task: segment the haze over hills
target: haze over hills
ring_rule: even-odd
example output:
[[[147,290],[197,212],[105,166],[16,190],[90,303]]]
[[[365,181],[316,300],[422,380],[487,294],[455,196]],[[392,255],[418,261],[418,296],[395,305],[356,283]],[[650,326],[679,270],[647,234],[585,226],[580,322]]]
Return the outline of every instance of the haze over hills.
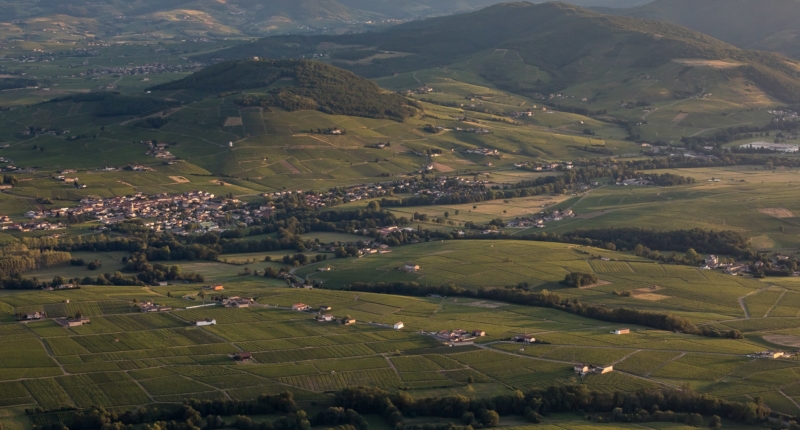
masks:
[[[42,0],[34,3],[18,0],[9,0],[0,5],[0,19],[13,24],[17,33],[30,33],[48,24],[71,29],[90,36],[136,35],[140,36],[155,35],[159,37],[214,36],[222,37],[304,33],[338,33],[371,30],[403,21],[472,11],[502,2],[499,0],[295,0],[231,0],[222,2],[214,0],[124,0],[110,0],[102,2],[83,0]],[[575,5],[608,7],[631,7],[643,4],[650,0],[574,0]]]
[[[620,100],[613,92],[614,88],[628,88],[647,82],[647,90],[639,93],[640,99],[650,102],[673,98],[677,95],[701,95],[709,90],[711,81],[732,82],[746,86],[750,84],[786,102],[800,102],[800,64],[777,54],[742,50],[701,33],[659,21],[605,15],[582,8],[561,3],[505,3],[476,12],[407,23],[376,33],[336,36],[294,36],[269,38],[198,57],[202,60],[245,58],[251,56],[278,58],[317,54],[331,55],[334,63],[364,76],[374,78],[464,62],[476,55],[496,50],[513,51],[520,62],[538,68],[536,75],[517,76],[495,63],[471,62],[470,69],[498,87],[520,94],[534,96],[579,87],[584,98]]]
[[[655,2],[629,9],[602,9],[604,13],[618,14],[647,19],[656,19],[681,25],[707,34],[744,49],[751,49],[772,51],[800,59],[800,28],[797,24],[800,20],[800,1],[796,0],[657,0]]]

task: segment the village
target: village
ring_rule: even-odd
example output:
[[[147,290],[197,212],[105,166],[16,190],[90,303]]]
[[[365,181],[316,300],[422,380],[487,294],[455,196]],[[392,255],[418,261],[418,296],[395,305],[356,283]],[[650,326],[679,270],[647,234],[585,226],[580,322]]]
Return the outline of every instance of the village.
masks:
[[[81,72],[75,75],[71,75],[71,77],[98,77],[112,75],[126,75],[130,76],[154,74],[169,73],[179,73],[193,70],[199,65],[195,64],[184,65],[180,64],[149,63],[141,65],[135,65],[132,63],[126,66],[88,68],[85,72]],[[88,60],[83,63],[84,66],[90,65]]]
[[[219,223],[225,222],[229,219],[249,225],[253,223],[256,217],[268,216],[273,210],[272,206],[262,205],[256,208],[248,208],[236,199],[215,199],[214,194],[201,191],[195,191],[176,195],[160,194],[149,196],[139,193],[130,196],[101,199],[82,199],[77,207],[57,208],[40,211],[30,211],[25,214],[26,218],[40,221],[20,224],[8,223],[8,217],[0,218],[0,222],[4,223],[1,228],[6,230],[25,229],[27,225],[35,224],[35,229],[53,229],[64,228],[63,224],[48,222],[47,219],[64,219],[74,216],[82,216],[99,221],[105,225],[110,226],[132,219],[142,219],[146,221],[144,225],[155,231],[167,231],[177,234],[187,234],[191,231],[207,231],[220,230]]]
[[[555,222],[560,221],[566,218],[573,218],[577,215],[570,209],[564,210],[554,210],[551,212],[544,212],[527,217],[518,217],[513,220],[507,222],[506,226],[510,228],[545,228],[547,222]]]
[[[556,171],[571,170],[575,167],[571,161],[565,161],[567,162],[556,163],[556,162],[538,165],[534,165],[529,162],[522,163],[518,163],[514,165],[515,168],[523,170],[527,170],[539,172],[546,171]]]

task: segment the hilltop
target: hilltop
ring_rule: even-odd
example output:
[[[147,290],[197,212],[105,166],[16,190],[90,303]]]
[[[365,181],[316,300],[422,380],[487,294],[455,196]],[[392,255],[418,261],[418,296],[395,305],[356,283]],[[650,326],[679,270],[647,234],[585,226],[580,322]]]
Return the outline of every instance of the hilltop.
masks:
[[[787,102],[800,102],[800,64],[774,53],[745,51],[701,33],[659,21],[605,15],[582,8],[561,3],[505,3],[476,12],[403,24],[376,33],[336,36],[295,36],[267,38],[255,43],[241,45],[197,58],[208,61],[214,58],[241,58],[249,56],[288,57],[318,53],[331,54],[334,63],[364,76],[374,78],[423,69],[446,66],[469,60],[471,56],[493,50],[515,51],[521,61],[544,71],[527,81],[491,64],[473,66],[473,72],[500,88],[526,95],[549,94],[580,85],[590,97],[603,97],[599,93],[609,88],[630,86],[654,74],[678,68],[670,76],[657,80],[664,89],[647,98],[647,102],[674,98],[676,94],[701,94],[710,75],[719,80],[745,79],[772,96]],[[697,81],[693,81],[691,71],[700,69]],[[348,46],[336,51],[330,46]]]
[[[752,49],[778,52],[794,58],[800,58],[800,44],[796,41],[800,33],[796,23],[800,20],[800,1],[796,0],[658,0],[650,4],[626,9],[602,9],[603,12],[640,18],[655,19],[680,25],[702,32],[744,49]]]
[[[416,103],[399,95],[385,92],[375,83],[333,66],[311,61],[291,61],[244,60],[226,62],[209,67],[186,78],[152,87],[153,91],[170,91],[188,89],[209,93],[230,92],[262,88],[264,93],[250,93],[237,99],[239,106],[279,107],[290,111],[301,110],[319,110],[326,113],[403,121],[414,114]]]

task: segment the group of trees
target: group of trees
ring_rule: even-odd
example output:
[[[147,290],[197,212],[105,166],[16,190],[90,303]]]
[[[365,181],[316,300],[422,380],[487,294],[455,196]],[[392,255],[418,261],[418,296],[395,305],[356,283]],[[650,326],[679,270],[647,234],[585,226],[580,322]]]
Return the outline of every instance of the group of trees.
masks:
[[[767,421],[771,410],[760,399],[745,403],[735,402],[697,393],[690,390],[661,389],[646,389],[629,393],[614,393],[591,391],[585,384],[532,390],[527,392],[518,391],[484,399],[477,399],[459,395],[435,398],[415,399],[405,392],[391,394],[376,388],[352,388],[343,390],[336,394],[336,405],[345,408],[351,408],[360,414],[380,414],[393,429],[404,428],[403,417],[434,417],[456,420],[473,428],[495,427],[502,416],[520,416],[535,424],[541,422],[543,417],[556,413],[580,412],[599,421],[642,422],[657,421],[680,422],[697,426],[716,425],[722,417],[743,423],[754,424]],[[706,422],[703,415],[712,417]]]
[[[264,426],[245,426],[247,421],[237,419],[240,430],[311,430],[304,412],[300,410],[291,393],[285,392],[277,395],[260,395],[256,400],[203,400],[189,399],[182,406],[164,405],[147,406],[121,413],[100,407],[74,413],[67,422],[62,422],[41,426],[35,426],[37,430],[133,430],[135,425],[153,423],[144,427],[153,430],[195,430],[199,428],[206,430],[227,427],[221,417],[225,416],[248,415],[287,414],[272,424],[267,422]],[[36,414],[46,412],[39,408],[26,410],[26,414]],[[299,421],[294,425],[289,421]]]
[[[477,290],[471,290],[452,284],[432,286],[401,282],[389,283],[359,283],[350,284],[349,290],[376,293],[412,296],[426,296],[430,295],[453,296],[501,301],[526,306],[554,308],[588,318],[617,323],[640,325],[657,329],[711,337],[721,337],[739,339],[743,337],[737,330],[721,331],[705,326],[699,327],[694,325],[686,318],[671,314],[657,313],[625,308],[609,308],[601,305],[583,304],[577,299],[569,300],[549,291],[531,292],[518,287],[496,288],[481,287]]]
[[[488,235],[474,234],[463,237],[470,240],[522,240],[569,243],[606,249],[614,251],[632,252],[636,255],[664,262],[696,266],[704,261],[703,254],[718,254],[756,261],[766,258],[751,249],[748,240],[738,232],[730,231],[706,231],[701,229],[660,231],[642,228],[609,228],[581,229],[562,234],[545,232],[528,234],[521,236],[510,236],[503,234]],[[489,228],[492,226],[476,226],[471,224],[464,227]],[[791,265],[789,260],[780,266]],[[669,250],[670,254],[661,254]]]
[[[767,420],[772,410],[759,399],[744,403],[721,399],[687,389],[649,388],[627,393],[592,391],[585,385],[519,391],[487,398],[471,398],[462,395],[416,399],[404,391],[390,393],[374,387],[345,388],[335,394],[334,405],[310,417],[298,407],[291,394],[263,395],[252,401],[234,400],[189,400],[180,406],[151,406],[121,413],[99,408],[76,412],[68,421],[41,426],[35,426],[35,430],[131,430],[142,423],[147,430],[210,430],[226,427],[223,416],[236,416],[233,427],[239,430],[309,430],[314,426],[329,426],[344,430],[367,430],[369,424],[361,415],[369,414],[381,416],[392,430],[406,428],[405,417],[451,419],[450,425],[423,426],[427,430],[445,430],[489,428],[499,425],[501,416],[518,416],[534,423],[542,422],[543,417],[558,413],[579,412],[596,421],[643,422],[657,421],[680,422],[696,426],[705,425],[716,426],[722,417],[742,423],[757,424]],[[282,416],[272,422],[255,423],[248,415],[262,415],[275,414]],[[30,414],[43,413],[41,409],[25,411]],[[707,424],[703,416],[711,416]]]
[[[17,242],[11,242],[0,247],[0,274],[9,275],[17,273],[21,274],[32,270],[68,264],[72,259],[70,252],[34,249],[30,249],[24,244]]]
[[[586,273],[574,272],[576,273],[571,273],[565,276],[564,280],[561,283],[566,286],[571,287],[582,287],[595,284],[598,282],[598,278],[596,274],[590,273]]]
[[[662,251],[686,252],[691,249],[700,253],[730,255],[745,258],[750,258],[754,256],[747,239],[739,233],[734,231],[712,231],[700,229],[661,231],[636,227],[580,229],[562,235],[559,239],[571,243],[592,242],[588,245],[608,248],[608,244],[613,244],[616,250],[639,250],[640,255],[658,259],[656,255],[644,252],[644,248],[655,249]],[[552,239],[553,234],[547,236]]]

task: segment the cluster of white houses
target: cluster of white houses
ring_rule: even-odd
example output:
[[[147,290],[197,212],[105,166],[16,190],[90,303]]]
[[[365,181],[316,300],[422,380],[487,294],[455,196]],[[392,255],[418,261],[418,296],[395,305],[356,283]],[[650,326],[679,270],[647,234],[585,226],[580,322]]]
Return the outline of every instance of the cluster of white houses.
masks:
[[[218,222],[230,219],[250,225],[259,217],[271,214],[274,208],[270,206],[262,206],[256,209],[242,208],[237,199],[227,200],[215,199],[215,195],[201,190],[174,195],[166,194],[150,195],[138,194],[102,199],[82,199],[77,207],[57,208],[44,211],[28,211],[25,216],[32,219],[55,218],[82,215],[98,220],[107,225],[111,225],[132,219],[143,219],[147,227],[157,231],[170,231],[177,234],[186,234],[185,228],[191,225],[202,230],[218,230]],[[45,220],[38,224],[48,224]]]

